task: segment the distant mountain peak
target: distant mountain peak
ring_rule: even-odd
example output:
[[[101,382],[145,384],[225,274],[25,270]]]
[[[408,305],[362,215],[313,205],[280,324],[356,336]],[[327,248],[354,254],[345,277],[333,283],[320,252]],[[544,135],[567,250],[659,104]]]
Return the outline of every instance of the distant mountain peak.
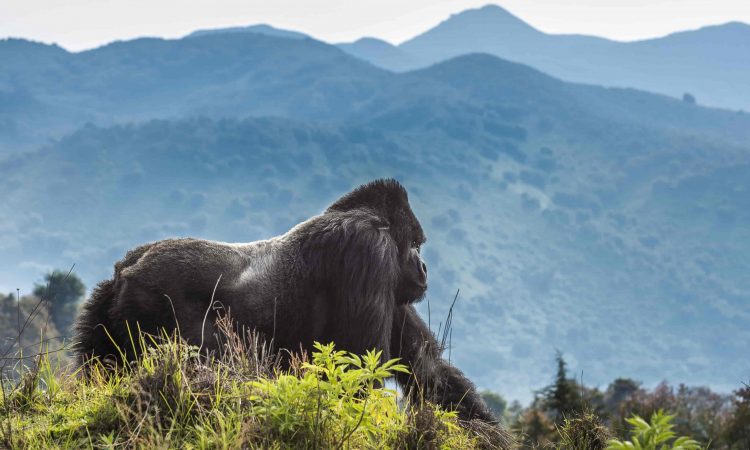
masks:
[[[496,4],[488,4],[483,7],[465,10],[459,13],[453,15],[440,25],[453,21],[472,21],[479,25],[512,25],[529,29],[534,31],[533,27],[501,6]]]
[[[413,65],[413,57],[394,45],[386,41],[377,38],[369,37],[363,37],[353,42],[336,44],[336,46],[348,54],[360,59],[370,62],[380,67],[397,71]]]
[[[425,69],[421,69],[421,73],[439,77],[450,73],[457,79],[468,79],[470,73],[484,77],[488,74],[495,76],[502,76],[509,84],[515,80],[537,83],[535,86],[542,86],[538,83],[552,83],[561,84],[561,81],[527,65],[517,63],[503,59],[491,54],[479,52],[461,55],[436,64]]]
[[[10,57],[27,59],[34,57],[51,57],[57,55],[63,55],[69,52],[55,43],[49,44],[27,39],[10,37],[0,39],[0,56],[7,61]]]
[[[508,10],[497,4],[490,3],[478,8],[469,9],[464,11],[465,12],[476,11],[484,13],[499,14],[510,17],[515,18],[519,20],[516,16],[509,12]]]
[[[750,29],[750,24],[744,22],[738,21],[731,21],[719,26],[732,27],[734,27],[744,29]]]
[[[50,49],[56,51],[60,51],[67,52],[64,48],[60,47],[57,43],[46,43],[39,41],[29,39],[12,37],[7,37],[5,38],[0,38],[0,45],[11,46],[19,48],[41,48]]]
[[[732,21],[726,23],[701,27],[700,29],[696,30],[696,33],[707,34],[713,34],[723,36],[730,34],[741,33],[750,36],[750,24],[737,21]]]
[[[215,29],[198,30],[191,33],[186,37],[197,37],[209,35],[233,33],[252,33],[284,38],[295,39],[305,39],[309,37],[308,35],[299,32],[276,28],[267,24],[255,24],[255,25],[236,27],[221,28]]]
[[[394,45],[384,40],[378,38],[370,37],[363,37],[353,42],[353,44],[364,45],[380,46],[387,47],[394,47]]]
[[[466,10],[451,16],[433,28],[399,45],[399,47],[413,54],[428,55],[428,60],[430,54],[442,54],[447,48],[450,57],[464,52],[462,49],[472,47],[476,51],[487,51],[496,42],[526,41],[532,39],[537,39],[544,34],[522,20],[496,4],[490,4],[480,8]]]

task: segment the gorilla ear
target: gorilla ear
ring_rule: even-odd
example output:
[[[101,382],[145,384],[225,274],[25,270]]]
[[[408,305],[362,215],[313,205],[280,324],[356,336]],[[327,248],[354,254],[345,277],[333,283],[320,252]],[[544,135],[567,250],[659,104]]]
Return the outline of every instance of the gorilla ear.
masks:
[[[380,179],[360,186],[342,197],[332,204],[325,212],[338,211],[347,211],[360,208],[368,208],[387,216],[389,212],[408,204],[408,196],[405,189],[399,182],[394,179]]]

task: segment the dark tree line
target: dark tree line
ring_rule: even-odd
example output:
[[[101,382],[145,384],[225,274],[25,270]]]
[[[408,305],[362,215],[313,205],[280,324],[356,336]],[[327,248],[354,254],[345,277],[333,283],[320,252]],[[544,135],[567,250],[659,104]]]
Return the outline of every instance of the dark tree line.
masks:
[[[561,435],[559,431],[566,425],[566,420],[587,416],[597,417],[608,429],[612,437],[626,439],[632,428],[625,420],[635,415],[647,419],[660,410],[674,416],[674,430],[677,436],[689,436],[713,450],[750,450],[750,386],[744,385],[729,395],[716,393],[707,387],[692,387],[681,384],[673,386],[663,382],[652,389],[646,389],[637,381],[626,378],[615,379],[604,390],[588,387],[568,376],[567,365],[562,354],[558,352],[556,356],[557,370],[551,384],[537,391],[532,404],[528,407],[509,412],[512,408],[506,409],[503,417],[505,421],[521,438],[523,445],[528,448],[560,443]]]

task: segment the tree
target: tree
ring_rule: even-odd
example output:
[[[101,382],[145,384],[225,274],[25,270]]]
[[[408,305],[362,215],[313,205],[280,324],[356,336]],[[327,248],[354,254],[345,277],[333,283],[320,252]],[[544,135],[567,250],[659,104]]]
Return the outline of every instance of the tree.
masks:
[[[670,411],[675,411],[677,407],[677,402],[674,394],[674,390],[665,380],[659,384],[651,391],[639,388],[622,402],[618,412],[618,420],[614,427],[616,431],[621,432],[627,428],[627,418],[631,416],[650,417],[659,410]]]
[[[83,298],[85,293],[85,286],[81,280],[73,273],[63,272],[55,270],[54,272],[48,273],[44,276],[44,283],[40,283],[36,284],[33,291],[34,295],[45,301],[49,306],[50,317],[58,330],[64,334],[68,332],[74,320],[78,305]]]
[[[538,409],[532,407],[526,410],[519,418],[512,428],[521,437],[521,443],[525,446],[522,448],[542,448],[551,444],[557,438],[556,427],[546,415]]]
[[[744,450],[750,448],[750,385],[745,385],[744,387],[734,391],[734,397],[732,400],[733,413],[728,423],[723,437],[725,442],[730,446],[726,448],[734,450]]]
[[[730,408],[730,401],[729,396],[719,394],[712,391],[707,387],[689,387],[681,383],[676,390],[674,410],[672,412],[675,416],[675,432],[684,435],[688,435],[704,444],[715,442],[720,435],[725,423],[724,417]]]
[[[495,392],[488,390],[483,390],[480,394],[487,405],[496,417],[500,419],[504,417],[507,407],[507,401],[499,394]]]
[[[40,303],[40,299],[31,295],[23,296],[17,299],[16,295],[11,293],[6,296],[0,294],[0,354],[10,358],[21,355],[28,356],[37,352],[40,348],[43,339],[49,343],[49,349],[54,350],[59,347],[56,340],[60,335],[51,319],[45,302]],[[0,362],[0,368],[4,369],[2,375],[18,376],[18,372],[14,370],[6,370],[13,367],[13,359],[8,359]],[[56,353],[55,357],[62,356],[62,353]],[[27,363],[32,361],[27,359]]]
[[[624,402],[633,396],[640,388],[640,383],[629,378],[617,378],[609,385],[605,393],[605,404],[607,409],[610,414],[617,412],[623,402]]]
[[[582,409],[582,404],[581,397],[578,391],[576,381],[567,378],[567,374],[566,363],[561,352],[558,350],[556,354],[557,370],[554,383],[543,390],[544,399],[543,402],[546,408],[555,412],[555,424],[562,425],[565,416],[571,413]]]
[[[674,429],[676,433],[690,436],[705,446],[712,442],[712,448],[724,449],[724,447],[714,445],[722,438],[731,410],[728,396],[716,393],[705,387],[689,387],[681,384],[675,388],[663,381],[650,392],[641,388],[633,389],[637,384],[620,383],[619,389],[624,392],[630,391],[629,395],[624,396],[612,413],[610,425],[618,436],[623,437],[627,435],[627,418],[632,416],[649,417],[661,410],[668,411],[674,415]]]

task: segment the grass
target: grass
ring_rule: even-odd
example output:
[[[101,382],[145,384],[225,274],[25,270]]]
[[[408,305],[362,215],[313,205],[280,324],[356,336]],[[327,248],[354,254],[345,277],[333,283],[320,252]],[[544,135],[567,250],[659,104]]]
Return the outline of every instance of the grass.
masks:
[[[381,361],[379,352],[356,355],[335,349],[333,344],[317,344],[312,355],[288,355],[282,371],[279,356],[271,354],[255,335],[245,339],[227,331],[220,355],[207,359],[177,336],[163,336],[156,346],[146,346],[144,341],[154,338],[141,336],[139,343],[146,350],[137,362],[115,370],[101,363],[92,364],[86,371],[61,366],[44,351],[15,380],[5,379],[0,407],[0,446],[15,449],[148,448],[221,449],[392,448],[396,449],[483,448],[504,448],[503,436],[496,428],[459,421],[455,412],[445,411],[432,404],[404,405],[394,390],[382,387],[383,381],[394,373],[408,370],[396,360]],[[222,328],[231,331],[228,320]]]
[[[500,428],[478,421],[459,421],[457,414],[429,403],[406,404],[393,389],[383,387],[385,379],[408,369],[397,360],[382,361],[380,352],[357,355],[334,349],[334,344],[316,344],[313,354],[274,354],[254,333],[241,337],[234,332],[229,318],[218,321],[222,337],[221,351],[209,358],[174,335],[156,338],[140,334],[141,358],[123,367],[113,367],[111,362],[97,362],[80,369],[63,364],[58,352],[50,352],[43,348],[11,378],[3,379],[0,401],[0,447],[12,449],[118,449],[123,448],[246,449],[468,449],[611,450],[637,448],[650,449],[699,450],[703,447],[689,437],[675,437],[670,416],[659,412],[648,422],[634,415],[627,421],[634,427],[629,441],[617,441],[598,417],[585,409],[564,419],[541,444],[528,441],[523,447]]]
[[[555,446],[555,450],[603,450],[608,448],[608,441],[611,436],[609,431],[595,414],[584,410],[580,413],[564,419],[563,427],[557,427],[557,432],[559,441]]]

